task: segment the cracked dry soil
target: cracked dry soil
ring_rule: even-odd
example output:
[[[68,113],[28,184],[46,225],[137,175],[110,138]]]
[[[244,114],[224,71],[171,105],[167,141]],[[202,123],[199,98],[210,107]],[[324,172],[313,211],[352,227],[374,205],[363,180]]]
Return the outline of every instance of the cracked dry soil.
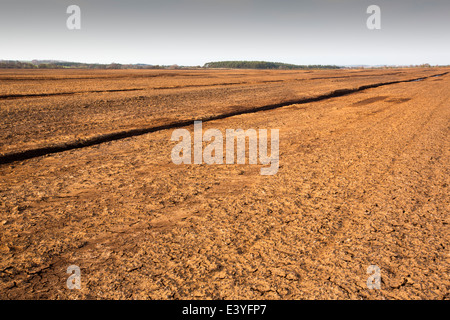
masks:
[[[275,176],[260,176],[260,165],[174,165],[169,157],[175,142],[169,141],[173,130],[165,130],[8,164],[0,165],[0,299],[449,299],[449,232],[450,75],[414,82],[394,84],[316,102],[287,106],[274,110],[240,115],[204,123],[203,130],[216,128],[224,132],[226,128],[280,129],[280,168]],[[239,103],[242,107],[271,103],[287,98],[317,94],[343,87],[424,76],[449,70],[398,69],[400,70],[287,72],[225,71],[161,73],[132,73],[112,71],[95,75],[74,74],[66,79],[59,73],[4,75],[5,94],[26,94],[31,92],[33,77],[56,84],[52,88],[65,92],[65,86],[90,85],[92,90],[116,90],[121,88],[142,87],[144,92],[85,93],[72,98],[48,96],[0,100],[3,151],[17,150],[105,132],[112,128],[131,128],[134,124],[176,120],[221,112]],[[71,264],[81,268],[81,290],[68,290],[66,269]],[[381,271],[381,290],[369,290],[366,286],[368,265],[377,265]]]

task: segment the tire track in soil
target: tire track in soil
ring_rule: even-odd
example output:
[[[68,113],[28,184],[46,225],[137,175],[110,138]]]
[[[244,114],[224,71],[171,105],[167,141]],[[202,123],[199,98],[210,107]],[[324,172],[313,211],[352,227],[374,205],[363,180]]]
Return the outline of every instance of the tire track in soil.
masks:
[[[392,158],[383,171],[379,172],[376,177],[377,179],[373,179],[368,183],[367,187],[374,187],[379,185],[379,181],[384,181],[383,177],[387,176],[392,170],[398,160],[402,157],[413,141],[417,139],[438,109],[443,105],[446,100],[445,98],[439,103],[437,104],[427,116],[410,138],[406,140],[406,141],[400,150],[396,153],[396,157]],[[349,219],[350,215],[350,211],[345,211],[345,214],[340,216],[342,218],[343,222],[338,230],[329,239],[324,245],[313,252],[311,256],[318,258],[326,254],[334,247],[333,244],[337,241],[343,239],[345,234],[350,230],[353,225]],[[385,122],[385,120],[395,115],[396,114],[391,114],[379,121],[370,128],[365,129],[362,131],[368,131],[374,128],[378,124]],[[355,212],[352,212],[352,220],[360,220],[363,215],[361,212],[358,216],[355,216]],[[351,163],[346,169],[346,170],[355,165],[355,163]]]
[[[336,245],[344,240],[351,229],[355,227],[354,221],[364,221],[364,213],[360,211],[352,211],[342,205],[341,213],[338,217],[340,222],[338,228],[334,229],[332,233],[327,234],[327,241],[322,243],[318,248],[310,252],[309,256],[312,260],[313,266],[315,261],[321,261]],[[423,133],[423,129],[428,126],[431,120],[436,113],[442,106],[448,98],[443,98],[441,102],[426,113],[428,113],[424,120],[416,127],[417,129],[406,141],[396,153],[396,156],[385,166],[384,170],[380,172],[368,183],[364,186],[368,189],[372,188],[376,190],[381,181],[382,184],[388,183],[383,178],[391,172],[395,165],[404,155],[405,151],[409,149],[414,141]],[[364,128],[358,127],[364,132],[371,131],[379,125],[386,122],[386,120],[402,113],[402,109],[398,109],[379,120],[374,124],[370,125],[370,128]],[[348,126],[353,124],[367,120],[374,113],[366,114],[364,118],[360,118],[349,123],[346,123],[346,129],[342,130],[342,128],[337,131],[340,133],[354,129]],[[247,246],[244,251],[248,251],[272,231],[273,228],[269,227],[263,237],[258,237]],[[340,284],[329,278],[325,280],[332,283],[338,287],[351,299],[351,292]],[[380,112],[390,109],[395,106],[400,105],[410,100],[419,95],[419,93],[413,95],[410,99],[405,100],[380,109]],[[285,252],[278,250],[276,251],[289,255],[303,255],[299,252]],[[304,280],[312,280],[307,277],[300,277],[300,282]],[[352,163],[344,169],[347,170],[356,164]],[[302,267],[308,269],[307,265],[310,265],[311,261]],[[362,199],[355,198],[359,203]]]

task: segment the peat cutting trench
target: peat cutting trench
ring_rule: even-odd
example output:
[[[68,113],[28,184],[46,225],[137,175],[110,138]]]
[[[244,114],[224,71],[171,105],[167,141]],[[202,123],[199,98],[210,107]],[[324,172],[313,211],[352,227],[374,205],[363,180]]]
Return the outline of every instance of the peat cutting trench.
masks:
[[[239,115],[253,113],[275,109],[295,104],[302,104],[321,101],[328,99],[347,95],[359,92],[368,89],[394,84],[421,81],[429,78],[441,76],[448,74],[449,72],[418,78],[378,83],[374,84],[366,85],[351,89],[340,89],[321,95],[315,97],[284,101],[284,102],[257,107],[244,110],[236,111],[208,117],[180,121],[158,126],[143,128],[126,130],[97,136],[82,140],[74,141],[43,147],[8,153],[0,156],[0,164],[5,164],[34,158],[51,154],[100,144],[108,142],[164,130],[185,127],[191,125],[195,121],[200,121],[205,122],[222,119]],[[92,91],[96,92],[135,91],[140,89],[127,89],[123,90],[114,90]],[[37,94],[33,96],[46,96],[51,94]],[[20,94],[9,98],[21,98]]]

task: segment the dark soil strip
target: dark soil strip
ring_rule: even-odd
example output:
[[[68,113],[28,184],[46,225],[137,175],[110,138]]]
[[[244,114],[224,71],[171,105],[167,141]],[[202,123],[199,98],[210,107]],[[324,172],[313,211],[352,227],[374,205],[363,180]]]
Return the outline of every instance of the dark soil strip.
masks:
[[[140,91],[145,90],[142,88],[133,88],[129,89],[122,89],[100,90],[89,91],[71,92],[50,93],[28,94],[20,94],[4,95],[0,95],[0,99],[12,99],[25,98],[42,97],[53,96],[72,95],[79,94],[92,93],[96,93],[117,92],[136,91]]]
[[[155,90],[170,89],[191,88],[196,87],[208,87],[221,86],[238,85],[243,84],[247,84],[247,82],[233,82],[231,83],[222,83],[210,84],[190,85],[169,86],[162,87],[158,87],[148,88],[151,89]]]
[[[273,83],[290,81],[292,80],[265,80],[267,81],[251,82],[252,81],[246,82],[234,82],[224,83],[208,84],[190,85],[170,86],[162,87],[158,87],[148,88],[151,89],[157,90],[164,89],[178,89],[182,88],[203,87],[210,87],[221,86],[242,85],[248,85],[246,84],[253,85],[269,83]],[[307,79],[294,79],[295,81],[304,80],[309,80]]]
[[[245,110],[236,111],[219,115],[197,119],[186,120],[149,128],[135,129],[97,136],[85,140],[73,142],[69,142],[53,146],[37,148],[18,152],[14,152],[0,156],[0,164],[5,164],[17,161],[21,161],[54,153],[91,146],[112,141],[141,135],[162,130],[173,129],[192,125],[195,120],[200,120],[204,122],[222,119],[243,114],[253,113],[275,109],[295,104],[301,104],[320,101],[328,99],[347,95],[367,89],[388,85],[411,82],[419,80],[448,74],[448,72],[441,74],[420,78],[387,82],[362,86],[355,89],[344,89],[336,90],[330,93],[310,98],[306,98],[297,100],[291,100],[280,103],[257,107]]]

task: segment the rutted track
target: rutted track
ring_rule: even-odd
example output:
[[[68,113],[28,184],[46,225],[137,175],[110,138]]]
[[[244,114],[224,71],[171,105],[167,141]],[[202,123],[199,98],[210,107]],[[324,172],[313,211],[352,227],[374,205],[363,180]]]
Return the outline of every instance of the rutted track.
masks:
[[[289,100],[279,103],[267,105],[259,107],[224,113],[219,115],[174,122],[158,126],[127,130],[106,134],[96,136],[81,140],[63,143],[20,151],[7,153],[0,156],[0,164],[5,164],[17,161],[21,161],[47,155],[49,154],[87,147],[103,143],[141,135],[162,130],[178,128],[190,125],[197,120],[205,122],[231,117],[239,115],[253,113],[275,109],[295,104],[301,104],[320,101],[336,97],[344,96],[372,88],[401,83],[420,81],[428,78],[446,75],[448,72],[413,79],[392,81],[360,86],[352,89],[339,89],[325,94],[303,99]],[[87,92],[74,92],[72,93],[56,93],[29,95],[18,95],[0,96],[3,99],[29,97],[85,93]],[[145,90],[138,88],[131,88],[133,89],[88,91],[88,93],[109,92]]]

